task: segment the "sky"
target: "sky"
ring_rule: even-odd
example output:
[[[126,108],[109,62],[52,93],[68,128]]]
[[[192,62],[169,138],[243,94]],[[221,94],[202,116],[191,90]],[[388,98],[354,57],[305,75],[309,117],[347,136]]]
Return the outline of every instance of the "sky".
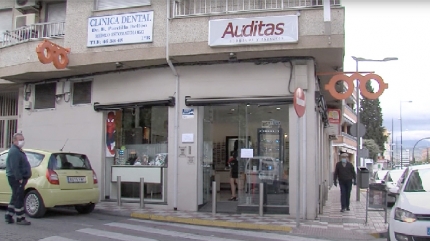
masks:
[[[351,56],[362,57],[368,59],[382,59],[386,57],[398,57],[398,61],[378,62],[359,62],[359,71],[373,71],[382,77],[389,86],[379,98],[384,120],[383,125],[391,132],[393,123],[394,142],[400,142],[400,107],[402,119],[402,136],[403,142],[413,143],[422,138],[430,137],[430,77],[429,73],[430,67],[430,0],[342,0],[341,4],[345,7],[345,38],[346,44],[344,62],[344,71],[355,71],[355,62]],[[430,141],[419,142],[430,147]]]

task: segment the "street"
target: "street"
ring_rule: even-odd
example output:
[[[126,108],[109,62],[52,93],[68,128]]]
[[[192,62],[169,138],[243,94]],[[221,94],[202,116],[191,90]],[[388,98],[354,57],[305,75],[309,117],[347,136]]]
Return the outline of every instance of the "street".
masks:
[[[87,215],[78,215],[75,211],[63,210],[54,210],[48,212],[44,218],[38,219],[28,219],[32,222],[32,226],[19,226],[15,224],[7,224],[4,222],[0,222],[0,240],[5,241],[73,241],[77,240],[84,241],[120,240],[127,241],[152,241],[161,240],[165,241],[172,240],[178,241],[185,240],[203,240],[207,241],[236,240],[258,241],[262,240],[297,241],[321,241],[321,239],[306,238],[280,233],[272,233],[260,231],[248,231],[218,228],[195,226],[182,224],[164,223],[113,216],[95,213]],[[0,213],[3,217],[6,208],[1,207]]]

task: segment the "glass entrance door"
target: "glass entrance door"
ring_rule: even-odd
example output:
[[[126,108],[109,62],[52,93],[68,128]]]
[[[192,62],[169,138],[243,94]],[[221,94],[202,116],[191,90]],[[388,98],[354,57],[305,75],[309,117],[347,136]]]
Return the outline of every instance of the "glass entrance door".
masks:
[[[212,180],[214,163],[213,162],[213,107],[204,107],[203,134],[203,164],[202,162],[203,170],[203,205],[207,205],[211,202],[212,192]]]

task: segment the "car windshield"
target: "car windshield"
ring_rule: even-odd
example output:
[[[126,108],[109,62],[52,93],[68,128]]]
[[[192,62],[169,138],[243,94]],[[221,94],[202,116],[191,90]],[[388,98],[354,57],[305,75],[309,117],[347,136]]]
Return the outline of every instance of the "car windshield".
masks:
[[[45,156],[45,155],[37,153],[31,152],[25,152],[26,155],[29,163],[32,168],[35,167],[39,166],[40,164],[43,160]]]
[[[389,180],[387,181],[393,182],[397,182],[400,178],[403,172],[404,171],[391,171],[389,174]]]
[[[376,180],[383,180],[385,177],[388,171],[378,171],[376,176]]]
[[[404,189],[404,192],[429,192],[430,190],[430,168],[426,169],[423,169],[413,170],[409,177],[409,178]]]
[[[92,169],[89,161],[86,155],[81,154],[65,153],[56,153],[51,155],[49,163],[49,168],[55,170],[63,170],[67,169],[80,170],[90,170]]]

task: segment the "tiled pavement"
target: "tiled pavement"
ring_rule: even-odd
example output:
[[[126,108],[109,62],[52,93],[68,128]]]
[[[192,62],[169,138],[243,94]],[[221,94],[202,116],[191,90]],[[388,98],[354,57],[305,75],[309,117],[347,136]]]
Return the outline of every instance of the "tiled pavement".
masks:
[[[365,225],[365,210],[366,192],[362,189],[360,202],[356,202],[355,187],[354,185],[351,195],[351,211],[340,213],[340,191],[338,187],[334,187],[329,191],[328,200],[324,208],[324,212],[315,220],[302,220],[300,226],[296,228],[296,223],[294,218],[288,215],[265,215],[261,217],[256,214],[216,214],[214,217],[211,213],[203,212],[193,212],[155,209],[150,208],[140,209],[138,203],[123,203],[121,207],[117,206],[117,202],[103,202],[97,205],[96,211],[109,214],[152,220],[192,224],[196,225],[213,226],[243,229],[256,229],[270,231],[276,231],[287,232],[296,235],[303,236],[324,238],[332,240],[373,240],[377,237],[381,237],[387,230],[387,224],[384,223],[384,212],[373,211],[368,213],[368,221]]]

